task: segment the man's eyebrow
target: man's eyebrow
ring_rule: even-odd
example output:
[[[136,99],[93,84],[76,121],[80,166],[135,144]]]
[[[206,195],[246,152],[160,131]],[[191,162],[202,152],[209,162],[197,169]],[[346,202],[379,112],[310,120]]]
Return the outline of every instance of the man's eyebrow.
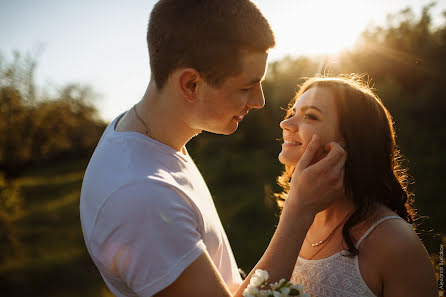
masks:
[[[250,85],[255,84],[261,82],[265,81],[264,80],[264,77],[260,78],[255,78],[248,82],[247,85]]]

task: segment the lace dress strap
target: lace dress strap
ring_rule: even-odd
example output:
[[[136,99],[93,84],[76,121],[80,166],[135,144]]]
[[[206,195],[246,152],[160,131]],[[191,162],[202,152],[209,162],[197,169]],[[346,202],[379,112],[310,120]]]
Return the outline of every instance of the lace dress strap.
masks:
[[[358,248],[361,243],[376,227],[381,223],[386,220],[391,219],[398,219],[405,220],[398,216],[387,216],[380,219],[371,226],[357,242],[355,247],[358,249]]]

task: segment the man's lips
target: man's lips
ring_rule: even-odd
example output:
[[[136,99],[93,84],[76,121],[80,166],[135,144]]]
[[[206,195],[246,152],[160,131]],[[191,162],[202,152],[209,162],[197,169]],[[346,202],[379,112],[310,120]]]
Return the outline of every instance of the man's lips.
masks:
[[[243,120],[244,116],[244,115],[240,116],[234,116],[234,119],[239,122]]]
[[[243,118],[249,113],[247,112],[241,115],[235,116],[234,115],[234,119],[239,122],[242,120],[243,120]]]

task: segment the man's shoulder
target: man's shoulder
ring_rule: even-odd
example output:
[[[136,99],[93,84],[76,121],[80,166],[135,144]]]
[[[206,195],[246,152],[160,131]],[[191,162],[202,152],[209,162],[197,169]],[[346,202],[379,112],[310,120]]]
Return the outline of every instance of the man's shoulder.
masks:
[[[176,158],[162,150],[159,145],[148,140],[142,135],[138,135],[136,132],[132,133],[123,132],[119,133],[105,133],[99,144],[93,154],[86,170],[83,182],[83,187],[97,188],[106,192],[116,189],[126,184],[130,184],[141,179],[148,179],[165,180],[167,183],[172,182],[172,172],[179,172],[181,165]]]
[[[148,223],[155,218],[169,221],[174,219],[176,216],[184,214],[194,219],[197,223],[201,221],[197,209],[190,200],[177,189],[166,183],[152,180],[146,180],[142,181],[136,181],[132,183],[124,185],[116,189],[102,200],[81,202],[80,215],[86,240],[90,238],[97,228],[98,224],[102,227],[106,225],[108,229],[122,228],[123,224],[137,225],[139,224]]]
[[[162,203],[166,203],[177,200],[183,192],[181,186],[178,182],[176,176],[181,175],[177,170],[175,175],[169,165],[169,160],[163,159],[154,151],[146,151],[146,156],[141,156],[132,148],[133,144],[120,145],[118,140],[114,139],[110,140],[106,139],[99,151],[97,150],[90,161],[83,180],[81,192],[80,207],[81,219],[87,233],[91,232],[104,206],[108,206],[107,214],[123,216],[136,215],[149,205],[158,205],[157,207],[163,207]],[[181,176],[183,181],[187,180],[187,176]]]
[[[106,200],[101,207],[101,214],[105,209],[108,213],[107,216],[115,217],[122,216],[132,216],[142,212],[144,216],[148,212],[163,210],[164,211],[170,211],[184,207],[188,207],[191,205],[185,201],[184,196],[180,191],[166,182],[154,180],[143,180],[139,181],[135,181],[129,184],[124,185],[115,190]]]

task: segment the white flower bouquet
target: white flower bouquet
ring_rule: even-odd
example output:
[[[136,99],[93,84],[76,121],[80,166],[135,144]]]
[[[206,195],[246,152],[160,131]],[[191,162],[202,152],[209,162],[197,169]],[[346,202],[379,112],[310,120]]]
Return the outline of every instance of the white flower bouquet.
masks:
[[[269,277],[268,272],[264,270],[257,269],[254,275],[250,278],[250,283],[243,293],[243,297],[286,297],[290,296],[311,297],[308,293],[303,294],[303,286],[298,284],[299,285],[294,285],[290,282],[282,278],[279,282],[267,284],[267,280]]]

